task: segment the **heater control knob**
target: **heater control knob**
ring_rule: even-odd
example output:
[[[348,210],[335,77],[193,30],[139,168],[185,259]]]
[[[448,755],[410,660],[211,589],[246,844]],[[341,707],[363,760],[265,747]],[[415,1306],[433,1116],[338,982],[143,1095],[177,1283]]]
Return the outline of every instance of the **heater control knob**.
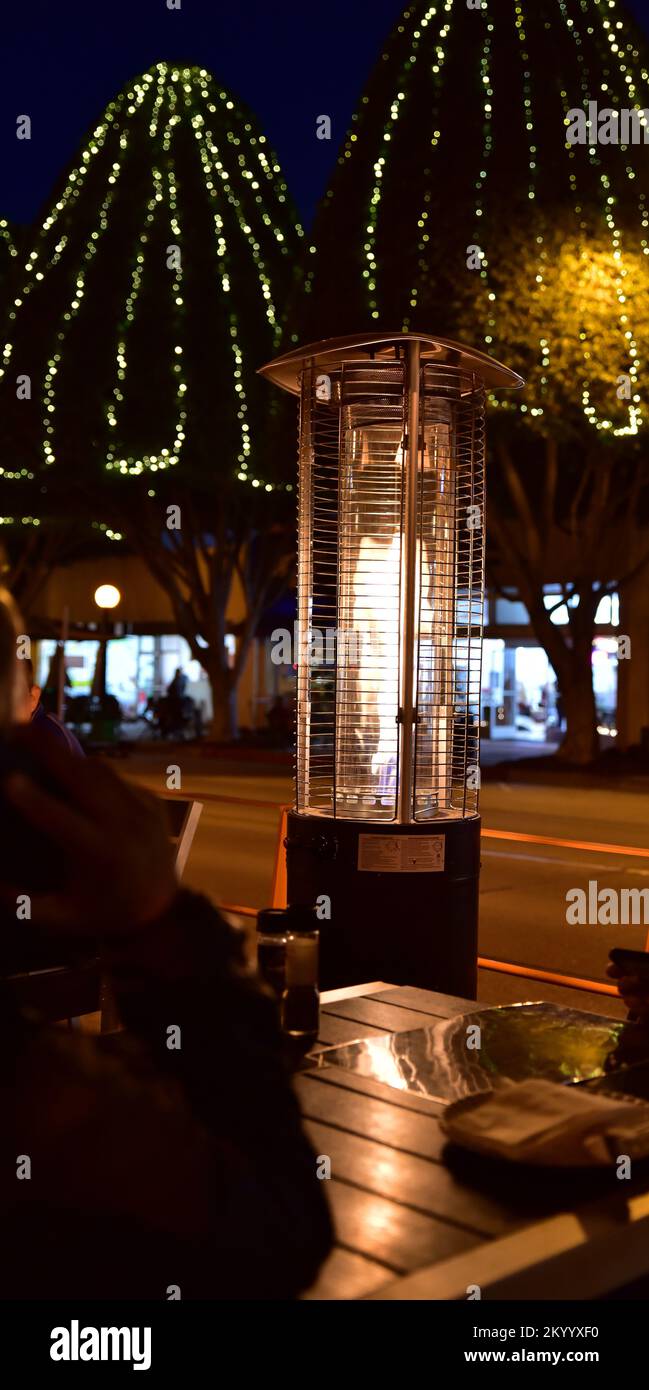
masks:
[[[315,838],[313,845],[313,849],[316,855],[322,859],[334,859],[337,855],[338,846],[336,838],[322,833]]]
[[[317,857],[321,859],[333,859],[337,857],[338,849],[338,843],[335,837],[320,833],[312,838],[308,844],[303,840],[289,837],[285,837],[283,843],[285,849],[293,848],[308,849]]]

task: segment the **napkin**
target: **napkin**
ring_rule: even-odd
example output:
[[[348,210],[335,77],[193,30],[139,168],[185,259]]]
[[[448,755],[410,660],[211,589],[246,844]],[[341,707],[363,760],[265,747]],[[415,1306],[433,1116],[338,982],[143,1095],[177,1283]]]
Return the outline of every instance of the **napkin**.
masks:
[[[441,1119],[442,1129],[452,1142],[475,1151],[519,1162],[558,1166],[595,1166],[613,1163],[621,1154],[635,1160],[649,1156],[649,1105],[635,1098],[598,1094],[538,1079],[516,1083],[506,1083],[496,1090],[462,1099],[448,1107]]]

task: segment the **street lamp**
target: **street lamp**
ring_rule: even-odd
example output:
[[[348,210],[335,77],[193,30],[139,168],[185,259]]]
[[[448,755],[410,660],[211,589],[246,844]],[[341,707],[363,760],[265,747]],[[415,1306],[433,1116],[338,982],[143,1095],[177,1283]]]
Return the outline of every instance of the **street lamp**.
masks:
[[[103,703],[106,696],[106,678],[108,631],[108,623],[105,614],[116,607],[121,600],[121,592],[114,584],[105,583],[98,586],[94,594],[94,602],[101,611],[102,615],[99,627],[99,643],[91,689],[91,697]]]
[[[120,591],[115,585],[109,584],[101,584],[95,591],[94,596],[94,600],[97,606],[103,610],[115,608],[121,600],[121,595]]]
[[[289,352],[261,369],[263,375],[300,398],[298,563],[296,807],[288,816],[287,855],[288,902],[317,905],[321,922],[323,987],[376,979],[426,986],[465,996],[475,996],[480,823],[478,811],[481,650],[484,600],[485,509],[484,504],[485,390],[523,386],[521,378],[486,355],[429,335],[407,333],[333,339]]]

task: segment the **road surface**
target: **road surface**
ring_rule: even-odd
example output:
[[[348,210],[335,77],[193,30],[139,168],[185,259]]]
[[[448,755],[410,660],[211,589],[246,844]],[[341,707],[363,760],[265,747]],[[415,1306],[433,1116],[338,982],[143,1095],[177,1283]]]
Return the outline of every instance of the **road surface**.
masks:
[[[649,848],[648,796],[643,790],[583,789],[516,783],[486,783],[482,790],[483,829],[579,842],[579,848],[483,836],[480,920],[480,950],[482,957],[519,963],[589,979],[603,979],[610,946],[623,944],[643,950],[649,929],[649,858],[631,854],[631,848]],[[197,756],[192,750],[132,754],[123,766],[128,775],[157,792],[165,791],[165,768],[179,758],[182,765],[182,792],[205,803],[186,874],[186,881],[221,903],[256,908],[268,905],[278,834],[279,806],[292,803],[292,783],[284,770],[262,769]],[[591,879],[601,888],[646,890],[646,926],[566,925],[567,892],[578,887],[587,892]],[[531,987],[528,981],[482,973],[481,998],[566,998],[562,989]],[[583,1008],[602,1003],[601,996],[583,996]],[[614,854],[601,846],[619,846]]]

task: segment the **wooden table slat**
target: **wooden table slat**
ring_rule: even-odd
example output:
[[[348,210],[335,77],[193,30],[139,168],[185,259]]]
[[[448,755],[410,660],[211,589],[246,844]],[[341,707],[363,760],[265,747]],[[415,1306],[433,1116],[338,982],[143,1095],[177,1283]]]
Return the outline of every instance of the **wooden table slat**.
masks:
[[[319,1155],[329,1155],[332,1175],[366,1190],[385,1196],[443,1221],[448,1220],[484,1235],[497,1235],[513,1229],[522,1222],[521,1213],[515,1215],[504,1201],[479,1192],[457,1178],[446,1167],[400,1151],[323,1123],[307,1120],[304,1127]]]
[[[328,1054],[325,1050],[320,1057],[321,1065],[304,1074],[315,1081],[373,1097],[399,1109],[411,1110],[422,1114],[439,1116],[446,1107],[444,1102],[438,1102],[413,1093],[397,1089],[374,1079],[357,1074],[347,1069],[329,1063],[327,1059]]]
[[[355,986],[348,986],[320,992],[320,999],[323,1007],[340,999],[346,999],[368,995],[376,995],[384,991],[396,988],[393,984],[382,981],[375,981]]]
[[[386,1030],[360,1022],[338,1017],[323,1011],[320,1017],[320,1026],[318,1042],[311,1051],[319,1052],[323,1046],[342,1045],[366,1037],[381,1037]]]
[[[441,1018],[451,1018],[463,1013],[474,1012],[491,1007],[487,1004],[409,986],[404,986],[380,992],[373,996],[378,1002],[395,1004],[425,1014]]]
[[[341,1181],[332,1180],[326,1184],[339,1244],[386,1266],[386,1284],[397,1275],[418,1269],[425,1265],[462,1253],[483,1243],[480,1235],[459,1228],[390,1200],[379,1193],[363,1190]]]
[[[322,1011],[326,1018],[335,1017],[359,1022],[388,1033],[425,1027],[437,1021],[430,1016],[428,1020],[419,1012],[371,997],[365,997],[332,1003]]]
[[[396,1150],[439,1161],[446,1141],[438,1121],[433,1114],[427,1115],[398,1108],[387,1103],[340,1087],[334,1090],[313,1080],[307,1073],[297,1081],[296,1089],[305,1118],[335,1125],[346,1131],[391,1147]]]
[[[386,1286],[391,1287],[395,1276],[385,1265],[378,1263],[355,1251],[337,1246],[323,1265],[315,1283],[301,1298],[306,1301],[349,1300],[365,1298]]]
[[[646,1278],[649,1268],[649,1193],[626,1201],[620,1192],[604,1203],[583,1204],[575,1211],[564,1211],[463,1255],[458,1255],[402,1277],[368,1297],[386,1300],[466,1300],[468,1285],[479,1285],[484,1300],[589,1300],[599,1298],[637,1279]]]

